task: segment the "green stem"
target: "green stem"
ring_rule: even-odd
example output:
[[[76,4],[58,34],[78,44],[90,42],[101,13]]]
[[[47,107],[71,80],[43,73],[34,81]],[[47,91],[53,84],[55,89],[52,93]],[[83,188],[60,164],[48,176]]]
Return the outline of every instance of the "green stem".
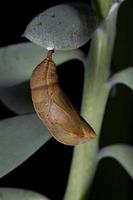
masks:
[[[97,138],[90,142],[76,146],[74,150],[73,158],[67,187],[65,195],[63,200],[84,200],[88,199],[88,193],[90,189],[92,180],[96,169],[96,159],[98,148],[98,141],[106,104],[108,97],[110,89],[107,85],[106,82],[109,76],[110,72],[110,66],[113,49],[116,29],[116,21],[118,6],[116,3],[115,6],[109,15],[106,21],[104,21],[94,34],[92,41],[88,60],[87,58],[85,69],[85,76],[83,98],[82,105],[82,109],[81,113],[85,119],[89,122],[96,132],[97,134]]]

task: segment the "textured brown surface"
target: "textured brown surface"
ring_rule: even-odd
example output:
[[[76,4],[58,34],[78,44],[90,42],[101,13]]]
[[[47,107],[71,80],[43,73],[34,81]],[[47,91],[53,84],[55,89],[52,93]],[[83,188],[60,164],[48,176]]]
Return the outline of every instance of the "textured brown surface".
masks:
[[[58,77],[56,71],[56,67],[53,61],[52,60],[52,51],[49,51],[48,54],[47,58],[38,65],[35,69],[32,74],[30,83],[31,87],[32,99],[34,106],[35,110],[37,114],[41,120],[51,133],[54,138],[60,142],[64,144],[70,145],[74,145],[82,143],[90,140],[91,139],[95,138],[96,135],[94,131],[86,121],[81,117],[80,116],[73,107],[71,103],[64,93],[60,86],[58,82]]]

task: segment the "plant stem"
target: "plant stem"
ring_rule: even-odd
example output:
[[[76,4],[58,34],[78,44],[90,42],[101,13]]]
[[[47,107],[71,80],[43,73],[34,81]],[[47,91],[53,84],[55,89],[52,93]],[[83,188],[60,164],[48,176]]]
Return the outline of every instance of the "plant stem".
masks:
[[[93,36],[90,50],[89,54],[89,58],[87,58],[85,69],[85,75],[83,96],[82,107],[81,113],[83,116],[90,124],[94,129],[97,134],[97,138],[90,142],[76,146],[74,149],[73,159],[70,171],[70,174],[66,191],[64,198],[64,200],[88,200],[88,193],[90,189],[92,180],[96,169],[96,159],[98,148],[98,141],[103,118],[106,105],[110,89],[106,83],[106,81],[110,74],[110,66],[113,49],[115,37],[116,27],[116,21],[119,4],[115,3],[112,7],[110,13],[108,17],[99,27],[95,32]]]

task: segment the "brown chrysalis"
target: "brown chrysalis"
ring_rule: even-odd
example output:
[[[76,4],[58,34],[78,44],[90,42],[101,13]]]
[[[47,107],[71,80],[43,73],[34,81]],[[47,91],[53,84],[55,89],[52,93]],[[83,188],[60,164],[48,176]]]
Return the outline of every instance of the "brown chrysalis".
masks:
[[[73,107],[71,103],[64,93],[59,84],[58,79],[58,75],[57,75],[55,63],[53,62],[52,57],[53,50],[49,50],[48,53],[47,58],[42,61],[34,70],[32,74],[30,82],[32,98],[35,110],[37,114],[41,120],[51,133],[54,138],[60,142],[67,145],[76,145],[90,140],[94,138],[95,138],[96,135],[94,131],[91,127],[76,111]]]

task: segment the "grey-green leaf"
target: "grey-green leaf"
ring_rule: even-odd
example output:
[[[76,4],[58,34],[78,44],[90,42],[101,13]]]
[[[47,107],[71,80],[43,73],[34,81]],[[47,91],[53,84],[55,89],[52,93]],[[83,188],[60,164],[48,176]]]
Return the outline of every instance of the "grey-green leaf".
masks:
[[[7,188],[3,187],[1,188],[0,189],[0,200],[48,200],[48,198],[44,196],[43,195],[33,191],[24,189],[11,188]]]
[[[88,41],[92,35],[92,34],[99,24],[98,19],[93,9],[86,4],[82,2],[74,2],[72,3],[67,3],[58,5],[50,8],[41,13],[30,22],[26,28],[25,32],[24,32],[23,36],[29,39],[29,40],[46,49],[54,49],[59,50],[70,49],[74,49],[78,48],[88,42]]]
[[[29,82],[25,82],[14,86],[7,88],[0,89],[0,99],[4,105],[12,111],[18,114],[23,115],[21,114],[33,113],[34,111],[33,104],[31,98],[30,84]]]
[[[133,178],[133,147],[129,145],[121,144],[115,144],[117,145],[112,145],[102,148],[98,154],[98,161],[102,159],[103,158],[107,157],[111,157],[115,159],[122,165],[129,175]]]
[[[120,71],[121,72],[119,72],[115,74],[109,79],[108,83],[110,87],[112,87],[117,84],[123,84],[127,86],[131,89],[133,90],[133,67],[129,67],[125,69]]]
[[[32,72],[35,67],[45,58],[47,54],[46,50],[34,44],[29,42],[30,43],[25,43],[13,45],[8,46],[0,48],[0,87],[10,87],[23,82],[29,80]],[[70,51],[56,51],[53,56],[54,62],[55,60],[56,65],[59,65],[71,59],[78,59],[84,62],[85,57],[82,51],[78,50],[72,50]]]
[[[7,119],[0,121],[0,177],[1,177],[5,175],[18,166],[28,158],[44,144],[50,139],[51,135],[48,131],[43,125],[35,114],[31,114],[29,115],[19,116]]]

